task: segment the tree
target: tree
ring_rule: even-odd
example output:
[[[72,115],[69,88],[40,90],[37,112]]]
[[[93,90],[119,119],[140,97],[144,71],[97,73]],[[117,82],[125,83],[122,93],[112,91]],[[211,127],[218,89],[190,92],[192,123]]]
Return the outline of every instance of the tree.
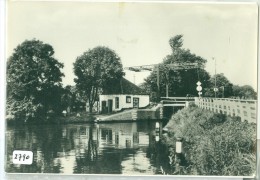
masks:
[[[171,38],[170,37],[169,43],[171,48],[173,52],[173,55],[175,51],[182,47],[183,43],[183,38],[182,40],[183,36],[184,35],[177,35],[175,36]]]
[[[72,87],[69,85],[67,85],[63,90],[63,92],[61,96],[61,106],[63,110],[69,110],[69,112],[71,108],[73,103],[74,103],[73,101],[75,100],[75,96],[71,91]]]
[[[33,39],[34,40],[27,40],[22,43],[15,48],[13,53],[7,62],[7,113],[15,116],[15,118],[21,118],[27,120],[39,115],[42,115],[51,109],[55,109],[55,108],[59,102],[59,98],[58,96],[60,92],[62,78],[63,74],[60,70],[64,66],[53,57],[54,53],[54,50],[52,46],[41,41]]]
[[[205,59],[190,52],[190,50],[182,48],[183,40],[181,35],[177,35],[170,39],[169,43],[172,49],[172,53],[164,58],[162,63],[159,64],[159,82],[160,96],[166,96],[166,87],[168,87],[168,96],[185,96],[188,94],[197,95],[196,84],[198,81],[202,81],[202,87],[207,87],[209,83],[208,81],[210,77],[208,73],[203,68],[206,62]],[[157,69],[155,69],[145,80],[144,84],[142,84],[142,87],[150,87],[147,91],[149,94],[154,95],[158,88],[157,85]],[[190,69],[184,70],[186,69],[174,69],[168,66],[170,64],[174,64],[178,64],[183,63],[181,64],[190,63],[197,63],[201,68]],[[154,99],[154,97],[151,98]]]
[[[251,86],[247,85],[242,86],[234,85],[232,89],[233,89],[233,96],[246,99],[252,99],[256,100],[257,98],[257,94]]]
[[[217,74],[211,77],[209,81],[210,81],[210,85],[209,88],[206,89],[205,96],[210,97],[215,97],[215,91],[214,93],[215,84],[215,80],[216,82],[216,88],[218,89],[216,93],[216,97],[221,98],[229,97],[233,96],[233,92],[232,88],[233,84],[225,77],[223,73],[219,73],[221,74]]]
[[[109,94],[121,92],[119,88],[118,90],[115,85],[118,84],[123,75],[124,75],[122,66],[121,61],[118,55],[112,50],[107,47],[99,46],[85,52],[80,56],[76,60],[74,64],[74,72],[76,76],[74,80],[78,89],[81,91],[81,95],[89,102],[89,111],[92,112],[92,109],[95,102],[99,93]]]

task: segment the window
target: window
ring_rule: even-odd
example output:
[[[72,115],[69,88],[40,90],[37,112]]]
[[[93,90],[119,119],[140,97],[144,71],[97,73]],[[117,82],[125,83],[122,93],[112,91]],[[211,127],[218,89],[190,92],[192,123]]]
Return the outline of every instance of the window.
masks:
[[[115,108],[118,109],[119,109],[119,97],[115,97]]]
[[[131,103],[131,96],[126,96],[126,103]]]

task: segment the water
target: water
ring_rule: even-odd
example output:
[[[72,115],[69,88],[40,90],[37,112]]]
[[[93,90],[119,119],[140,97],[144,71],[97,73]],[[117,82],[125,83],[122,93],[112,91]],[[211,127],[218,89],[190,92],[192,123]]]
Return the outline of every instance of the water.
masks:
[[[37,126],[29,125],[16,127],[12,126],[7,128],[6,135],[7,150],[6,153],[6,172],[31,173],[53,173],[76,174],[103,174],[148,175],[161,174],[169,171],[169,160],[165,146],[160,142],[161,132],[156,130],[155,122],[144,121],[142,122],[124,123],[90,124],[51,125],[45,125]],[[22,165],[12,164],[12,152],[15,150],[27,150],[34,152],[33,165]],[[160,123],[160,129],[162,129],[162,123]]]

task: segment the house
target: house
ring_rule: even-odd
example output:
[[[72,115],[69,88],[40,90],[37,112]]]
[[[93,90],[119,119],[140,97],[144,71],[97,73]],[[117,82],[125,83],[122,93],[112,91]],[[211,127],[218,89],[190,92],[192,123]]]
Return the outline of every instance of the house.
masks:
[[[104,113],[108,112],[114,112],[119,111],[123,109],[136,108],[140,108],[145,107],[149,105],[149,95],[128,94],[127,94],[114,94],[110,95],[100,95],[99,98],[100,108],[100,112]]]
[[[100,106],[99,107],[99,111],[102,113],[107,113],[119,111],[123,109],[136,108],[142,108],[148,106],[150,102],[149,95],[144,94],[141,88],[140,88],[134,84],[124,78],[122,78],[118,86],[120,90],[118,93],[112,94],[105,94],[99,95],[99,102]]]

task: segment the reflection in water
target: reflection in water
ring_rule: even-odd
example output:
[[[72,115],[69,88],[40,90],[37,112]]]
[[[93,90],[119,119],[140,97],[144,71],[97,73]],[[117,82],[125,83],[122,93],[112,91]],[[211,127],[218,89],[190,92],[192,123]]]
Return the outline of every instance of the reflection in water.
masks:
[[[159,130],[154,122],[146,122],[97,124],[73,125],[65,125],[61,126],[53,125],[44,125],[40,127],[32,126],[8,127],[6,134],[7,150],[7,155],[6,172],[38,173],[63,173],[70,174],[74,173],[85,174],[160,174],[162,170],[166,173],[169,165],[166,149],[161,144],[159,140],[161,134],[162,124],[161,122]],[[12,164],[12,154],[13,150],[26,150],[33,151],[34,155],[33,165],[18,165]]]

